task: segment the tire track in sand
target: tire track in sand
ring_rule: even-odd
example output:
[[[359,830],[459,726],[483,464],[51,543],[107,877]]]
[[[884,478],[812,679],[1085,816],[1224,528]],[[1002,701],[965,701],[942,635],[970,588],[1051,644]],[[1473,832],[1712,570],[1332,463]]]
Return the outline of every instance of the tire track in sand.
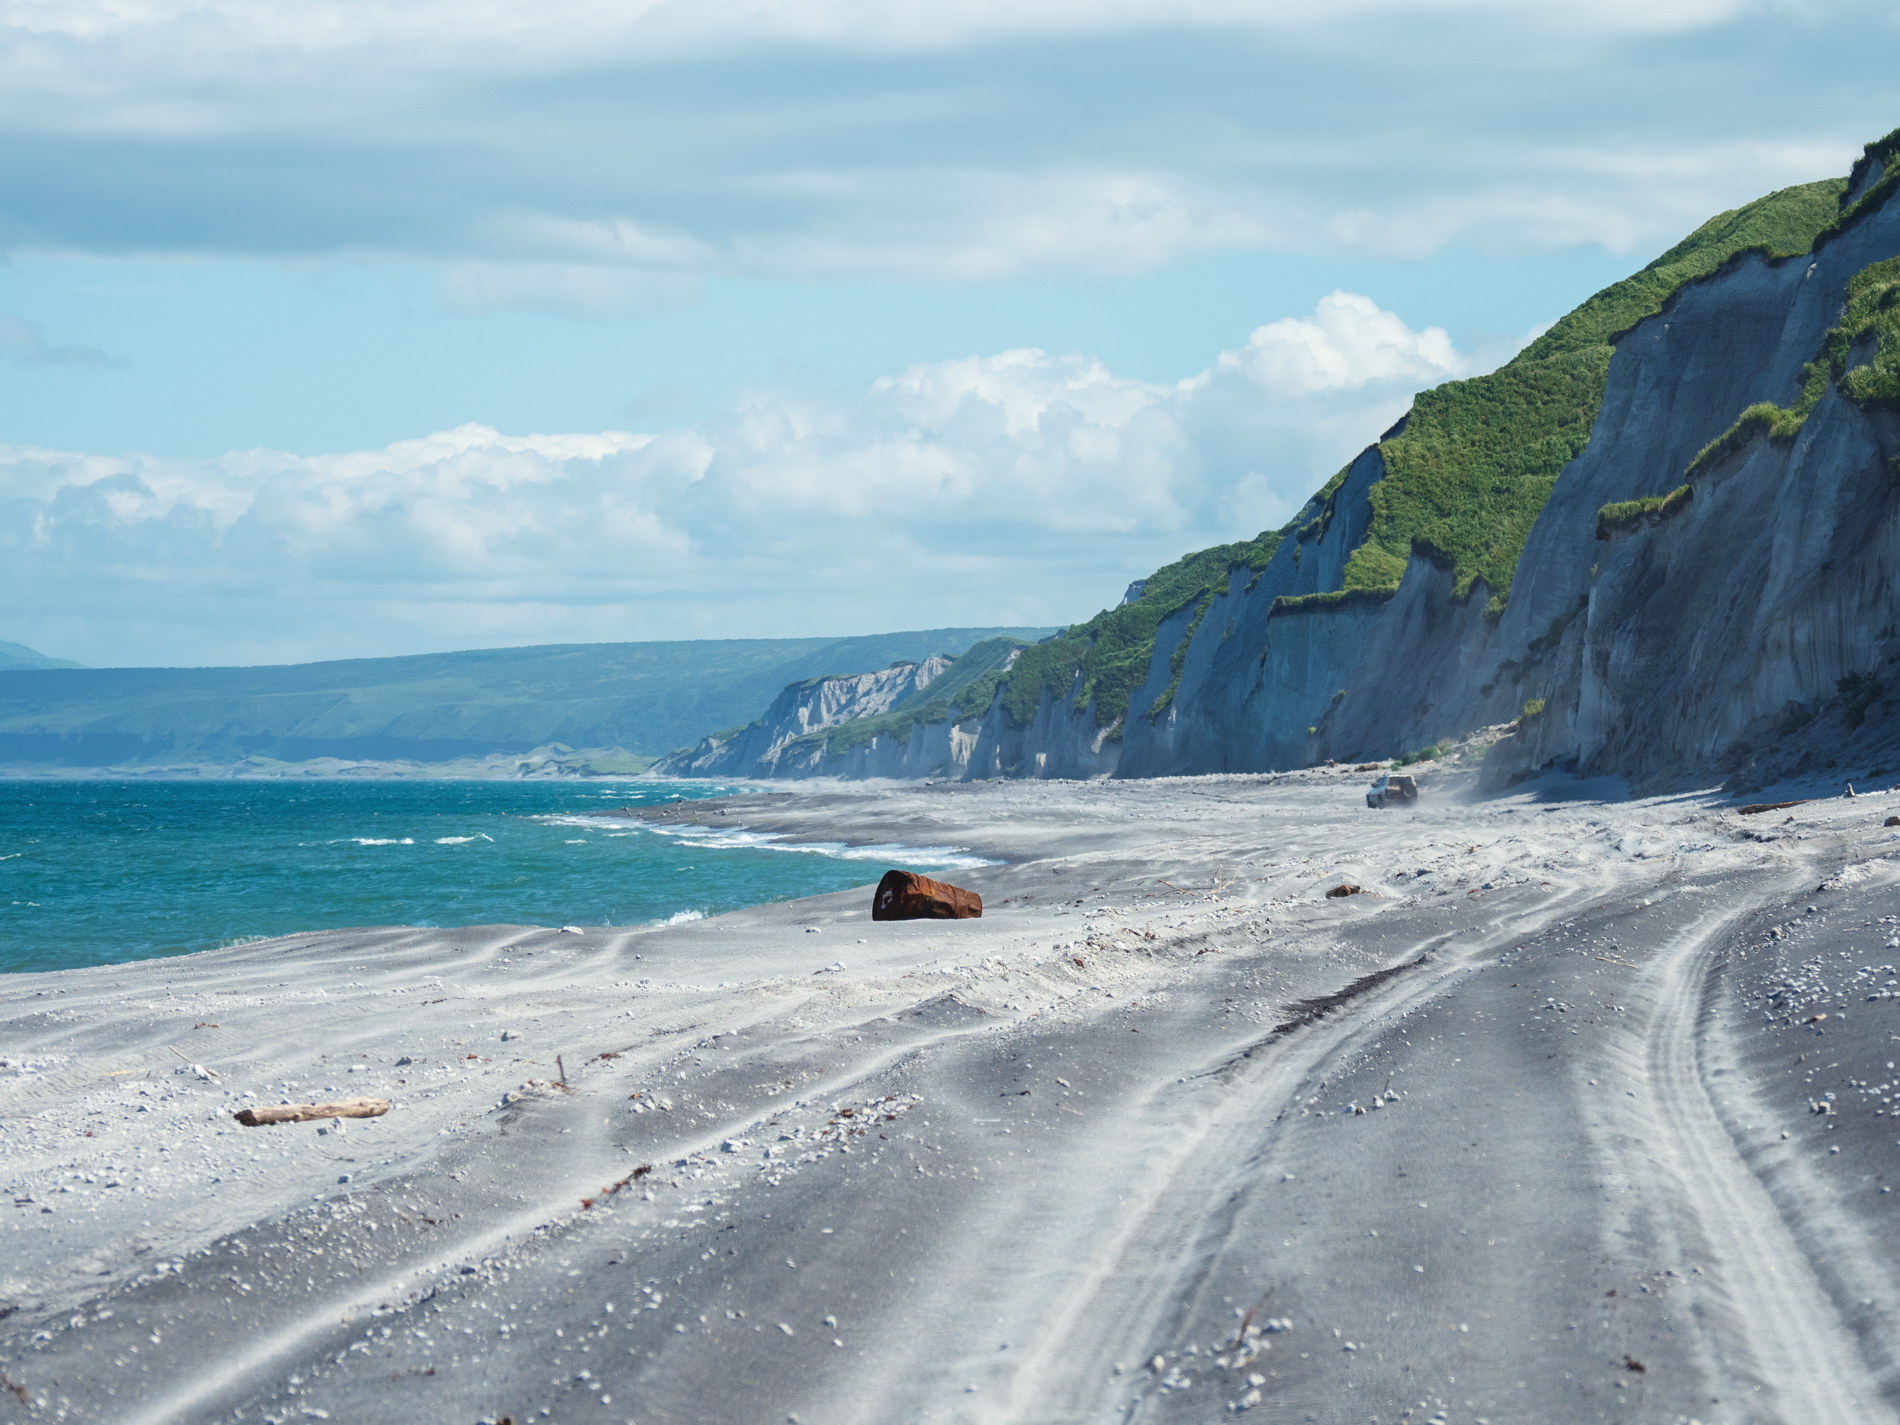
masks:
[[[1747,904],[1705,916],[1668,941],[1649,964],[1655,1000],[1645,1045],[1647,1082],[1640,1101],[1648,1132],[1627,1135],[1621,1149],[1632,1177],[1666,1177],[1665,1196],[1679,1218],[1686,1215],[1714,1258],[1712,1274],[1730,1310],[1725,1319],[1697,1313],[1714,1340],[1716,1366],[1734,1379],[1734,1395],[1752,1399],[1757,1410],[1788,1425],[1823,1425],[1828,1422],[1886,1425],[1896,1419],[1844,1322],[1766,1187],[1756,1178],[1723,1124],[1702,1077],[1700,1043],[1712,956],[1721,934],[1758,903],[1753,897]]]
[[[1337,1013],[1322,1016],[1292,1032],[1205,1047],[1129,1100],[1122,1126],[1127,1151],[1150,1165],[1138,1180],[1106,1187],[1118,1203],[1111,1227],[1075,1249],[1089,1266],[1051,1308],[1048,1327],[1025,1353],[1024,1367],[1005,1405],[987,1418],[1000,1422],[1133,1420],[1152,1397],[1139,1377],[1118,1374],[1115,1362],[1145,1359],[1156,1341],[1177,1337],[1209,1263],[1225,1244],[1238,1203],[1237,1185],[1273,1173],[1282,1141],[1282,1117],[1323,1066],[1465,980],[1474,969],[1549,925],[1603,901],[1601,887],[1574,886],[1534,905],[1514,907],[1486,922],[1419,938],[1399,963],[1407,968],[1416,953],[1431,950],[1436,957],[1371,987]],[[1208,1080],[1221,1086],[1200,1103],[1183,1103],[1175,1084]]]

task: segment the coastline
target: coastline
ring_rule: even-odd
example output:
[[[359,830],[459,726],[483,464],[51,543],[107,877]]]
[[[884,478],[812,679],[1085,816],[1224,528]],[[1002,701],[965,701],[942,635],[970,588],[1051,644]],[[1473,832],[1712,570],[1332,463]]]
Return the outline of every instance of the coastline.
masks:
[[[428,763],[402,759],[358,759],[327,757],[287,761],[256,755],[215,761],[84,766],[32,763],[0,765],[0,781],[201,781],[224,780],[277,781],[342,780],[615,780],[643,776],[655,759],[631,754],[619,746],[576,749],[553,742],[525,752],[493,753]]]
[[[1897,1003],[1851,1001],[1830,968],[1823,1024],[1764,1022],[1765,986],[1815,960],[1857,975],[1900,907],[1888,798],[1817,801],[1762,826],[1710,796],[1555,801],[1550,787],[1469,803],[1445,776],[1413,812],[1366,810],[1358,774],[1320,771],[1142,782],[809,786],[724,804],[751,831],[849,844],[954,844],[1003,863],[956,873],[986,901],[981,921],[871,923],[868,888],[637,930],[354,929],[155,961],[0,978],[0,1153],[11,1190],[0,1250],[0,1373],[27,1392],[30,1418],[207,1419],[999,1420],[1192,1419],[1256,1407],[1322,1418],[1596,1419],[1612,1405],[1642,1418],[1743,1419],[1767,1391],[1789,1417],[1892,1419],[1884,1343],[1898,1336],[1886,1109],[1807,1079],[1815,1043],[1842,1077],[1880,1086]],[[386,1119],[242,1129],[228,1116],[240,1104],[348,1095],[391,1097]]]

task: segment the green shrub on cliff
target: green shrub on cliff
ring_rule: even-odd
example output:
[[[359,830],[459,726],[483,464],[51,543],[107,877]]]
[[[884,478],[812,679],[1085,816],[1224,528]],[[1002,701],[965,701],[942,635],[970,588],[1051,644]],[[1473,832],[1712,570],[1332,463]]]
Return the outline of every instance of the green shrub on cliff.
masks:
[[[887,734],[907,746],[914,725],[979,720],[989,711],[998,685],[1008,674],[1012,655],[1029,646],[1010,636],[978,642],[956,660],[942,676],[897,702],[888,713],[853,719],[829,729],[819,729],[789,742],[793,761],[822,745],[835,757]]]
[[[1863,408],[1900,409],[1900,257],[1873,263],[1850,279],[1840,321],[1823,336],[1817,356],[1802,368],[1800,391],[1794,405],[1786,411],[1767,401],[1750,406],[1728,430],[1704,447],[1687,468],[1686,476],[1696,478],[1761,435],[1783,446],[1794,441],[1831,383]],[[1849,372],[1852,349],[1871,333],[1876,343],[1870,360]]]
[[[1895,161],[1900,155],[1900,128],[1865,146],[1862,158],[1856,161],[1847,180],[1846,191],[1850,191],[1862,181],[1872,167],[1879,166],[1883,175],[1871,185],[1852,206],[1843,207],[1838,216],[1815,237],[1817,247],[1853,225],[1878,208],[1900,182],[1900,164]]]
[[[1281,533],[1264,532],[1253,540],[1219,546],[1188,555],[1154,573],[1135,602],[1102,612],[1049,641],[1026,647],[1010,674],[1002,705],[1013,726],[1025,726],[1034,718],[1045,690],[1058,702],[1074,694],[1076,708],[1092,707],[1097,727],[1109,727],[1126,717],[1132,692],[1146,679],[1160,623],[1193,604],[1203,613],[1215,594],[1225,591],[1234,568],[1264,569],[1281,541]],[[1185,657],[1185,637],[1176,652]]]
[[[1599,509],[1596,537],[1600,540],[1608,539],[1612,534],[1633,531],[1652,519],[1668,519],[1686,509],[1692,498],[1692,488],[1686,484],[1664,495],[1606,504]]]
[[[1370,491],[1374,516],[1365,542],[1346,565],[1347,588],[1396,588],[1393,572],[1414,550],[1449,568],[1461,597],[1481,578],[1494,593],[1492,613],[1502,611],[1526,537],[1563,467],[1587,445],[1602,399],[1615,338],[1653,314],[1686,283],[1709,275],[1744,253],[1783,256],[1804,253],[1838,214],[1846,181],[1833,179],[1780,190],[1739,209],[1718,215],[1636,274],[1591,297],[1496,372],[1421,393],[1401,433],[1381,444],[1388,477]]]
[[[1784,441],[1791,440],[1805,418],[1806,412],[1784,411],[1771,402],[1759,402],[1747,408],[1731,427],[1706,445],[1689,464],[1684,475],[1691,479],[1703,474],[1711,467],[1744,448],[1757,437],[1780,435]]]

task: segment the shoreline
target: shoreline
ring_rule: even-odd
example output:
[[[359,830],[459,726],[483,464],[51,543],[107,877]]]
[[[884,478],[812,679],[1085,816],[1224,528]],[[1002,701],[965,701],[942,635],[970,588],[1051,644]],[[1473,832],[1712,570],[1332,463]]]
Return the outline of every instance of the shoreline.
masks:
[[[698,1419],[784,1421],[1196,1419],[1259,1408],[1321,1417],[1594,1420],[1604,1408],[1739,1422],[1752,1378],[1805,1418],[1892,1419],[1879,1362],[1900,1321],[1900,1290],[1887,1295],[1896,1154],[1879,1099],[1789,1067],[1821,1043],[1837,1077],[1881,1086],[1894,1003],[1844,996],[1900,908],[1900,844],[1881,799],[1744,819],[1709,794],[1641,801],[1542,801],[1545,791],[1369,812],[1353,772],[1138,782],[800,787],[746,813],[750,829],[877,843],[908,827],[1009,861],[952,876],[985,896],[980,921],[871,923],[868,890],[769,904],[676,926],[572,932],[505,927],[330,931],[158,961],[0,977],[1,1374],[29,1392],[30,1418],[221,1419]],[[386,1119],[244,1129],[236,1105],[359,1094],[392,1098]],[[1764,1022],[1765,991],[1779,978],[1824,1023]],[[1741,1227],[1803,1325],[1725,1245]]]

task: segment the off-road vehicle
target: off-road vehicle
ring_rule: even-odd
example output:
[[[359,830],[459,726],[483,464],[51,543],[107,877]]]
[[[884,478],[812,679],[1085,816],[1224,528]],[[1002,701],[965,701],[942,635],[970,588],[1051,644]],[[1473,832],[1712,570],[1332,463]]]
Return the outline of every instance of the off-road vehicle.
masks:
[[[1379,808],[1391,803],[1412,803],[1417,800],[1418,790],[1415,778],[1407,774],[1387,774],[1379,777],[1366,792],[1367,807]]]

